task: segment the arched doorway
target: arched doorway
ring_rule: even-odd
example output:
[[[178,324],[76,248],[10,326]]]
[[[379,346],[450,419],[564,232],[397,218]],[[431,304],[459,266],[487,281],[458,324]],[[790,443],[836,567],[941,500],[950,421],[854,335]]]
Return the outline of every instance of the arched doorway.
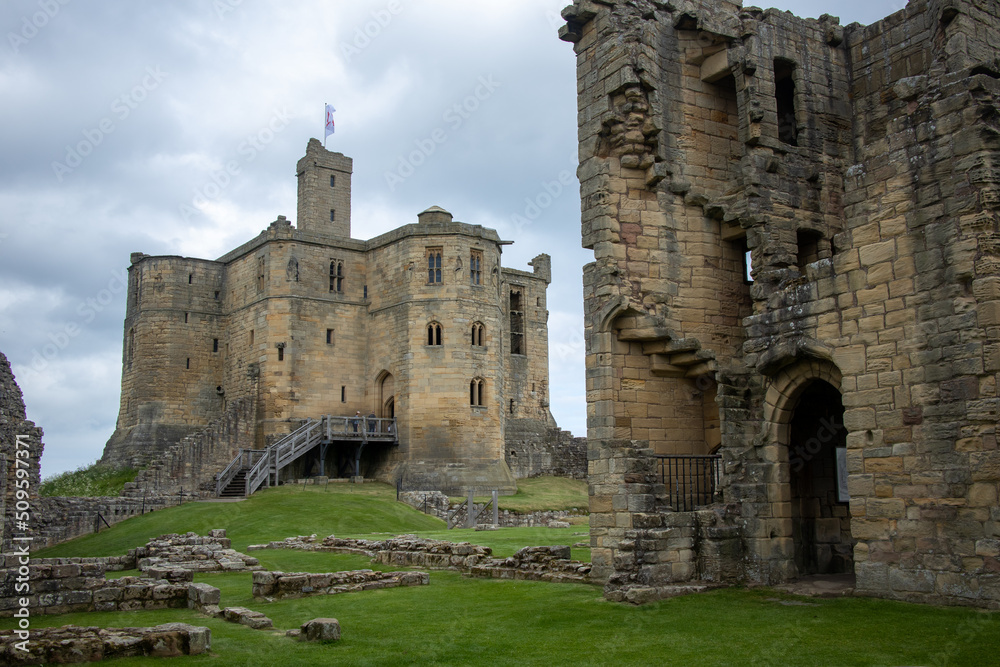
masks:
[[[379,417],[386,418],[395,418],[394,379],[392,374],[387,371],[383,371],[378,377],[376,381],[378,404],[376,408]]]
[[[795,564],[799,575],[853,573],[853,540],[851,532],[846,463],[846,431],[843,420],[844,410],[840,392],[828,382],[814,378],[802,387],[791,413],[788,431],[788,452],[792,531],[795,554]]]

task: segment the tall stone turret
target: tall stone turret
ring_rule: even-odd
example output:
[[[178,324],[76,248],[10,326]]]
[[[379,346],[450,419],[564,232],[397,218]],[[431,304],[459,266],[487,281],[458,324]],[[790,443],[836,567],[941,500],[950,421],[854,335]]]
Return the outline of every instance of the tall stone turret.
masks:
[[[351,237],[351,178],[354,160],[339,153],[327,151],[317,139],[313,138],[308,142],[306,155],[297,162],[296,172],[298,188],[297,228],[302,231],[325,236]]]

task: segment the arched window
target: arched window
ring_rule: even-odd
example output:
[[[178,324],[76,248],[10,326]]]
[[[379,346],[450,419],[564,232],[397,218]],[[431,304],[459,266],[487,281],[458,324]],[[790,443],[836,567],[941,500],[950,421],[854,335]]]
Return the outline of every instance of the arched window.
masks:
[[[471,345],[473,346],[480,347],[484,345],[485,335],[485,326],[481,323],[477,322],[472,324],[471,333]]]
[[[470,259],[470,281],[472,285],[480,285],[482,281],[482,268],[483,256],[482,251],[476,250],[471,250]]]
[[[485,405],[485,381],[481,378],[474,378],[470,383],[470,405],[480,407]]]
[[[343,282],[344,270],[343,261],[339,260],[331,260],[330,265],[330,272],[329,276],[330,280],[329,285],[329,291],[332,292],[343,293]]]
[[[427,248],[428,284],[442,284],[442,248]]]
[[[440,324],[436,322],[432,322],[427,325],[427,345],[431,345],[438,346],[442,345],[442,328]]]

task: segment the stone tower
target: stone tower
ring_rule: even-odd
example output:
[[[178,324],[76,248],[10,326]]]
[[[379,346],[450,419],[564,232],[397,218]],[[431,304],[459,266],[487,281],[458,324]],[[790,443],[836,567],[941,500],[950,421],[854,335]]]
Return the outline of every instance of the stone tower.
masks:
[[[297,228],[301,231],[326,236],[350,238],[351,232],[351,178],[354,160],[339,153],[327,151],[317,139],[312,139],[308,142],[306,154],[297,162],[296,173],[298,184]]]
[[[815,573],[854,573],[858,592],[899,599],[1000,607],[1000,458],[996,433],[1000,412],[1000,216],[1000,63],[1000,4],[967,0],[916,0],[873,26],[843,25],[829,14],[814,20],[724,1],[578,0],[563,11],[562,38],[573,43],[578,57],[582,240],[596,260],[584,269],[592,561],[613,599],[650,599],[671,583],[688,580],[777,582]]]

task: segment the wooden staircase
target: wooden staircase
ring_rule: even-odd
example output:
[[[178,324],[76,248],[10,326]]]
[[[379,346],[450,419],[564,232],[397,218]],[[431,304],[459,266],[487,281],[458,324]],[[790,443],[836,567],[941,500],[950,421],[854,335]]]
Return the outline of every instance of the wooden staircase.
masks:
[[[218,497],[223,498],[244,498],[246,495],[246,478],[249,468],[243,468],[238,471],[220,493]]]

